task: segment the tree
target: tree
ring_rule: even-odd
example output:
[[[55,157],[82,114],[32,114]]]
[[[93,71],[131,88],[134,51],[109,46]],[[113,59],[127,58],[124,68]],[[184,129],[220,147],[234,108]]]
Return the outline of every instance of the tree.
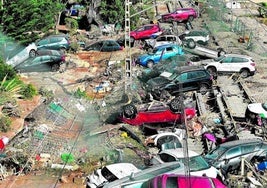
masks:
[[[2,19],[1,17],[1,22],[3,26],[3,32],[7,35],[18,41],[24,44],[35,41],[38,37],[37,33],[41,32],[45,33],[54,28],[57,22],[58,15],[64,8],[64,4],[54,0],[8,0],[10,1],[5,1],[3,9],[1,11]]]
[[[99,11],[102,20],[103,20],[108,24],[114,23],[118,21],[121,22],[122,26],[124,24],[125,12],[125,5],[124,0],[102,0],[101,2],[100,9],[100,13]],[[131,18],[131,24],[135,25],[136,23],[137,25],[140,16],[138,15],[137,15]],[[136,13],[135,9],[131,8],[133,7],[131,5],[130,12],[132,14]]]

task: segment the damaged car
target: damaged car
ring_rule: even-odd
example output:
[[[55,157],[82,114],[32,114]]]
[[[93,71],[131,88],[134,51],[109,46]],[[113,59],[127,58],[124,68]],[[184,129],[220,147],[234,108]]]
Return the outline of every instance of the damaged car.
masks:
[[[147,187],[150,188],[164,188],[162,187],[171,188],[181,188],[185,187],[196,188],[227,188],[227,186],[223,184],[220,180],[216,178],[212,178],[204,176],[190,176],[175,174],[162,174],[164,175],[157,176],[144,182],[134,182],[131,184],[126,185],[125,187],[132,186],[130,187],[141,188]]]
[[[254,103],[248,104],[245,114],[246,120],[249,123],[251,123],[259,125],[267,125],[267,102],[263,102],[265,103]]]
[[[249,162],[255,163],[256,162],[261,162],[265,160],[266,160],[267,154],[267,142],[264,141],[260,139],[241,139],[239,140],[227,142],[217,146],[216,148],[207,153],[204,157],[207,162],[211,165],[212,165],[218,169],[222,169],[221,170],[224,176],[227,176],[228,173],[234,174],[238,174],[240,170],[241,164],[241,159],[242,157]]]
[[[114,163],[116,164],[111,164],[107,165],[104,167],[96,170],[91,174],[86,177],[87,182],[86,187],[88,188],[92,188],[103,187],[103,185],[108,183],[122,178],[128,176],[133,173],[139,172],[141,170],[134,165],[130,163]]]
[[[178,161],[185,164],[186,166],[187,161],[187,157],[188,157],[188,163],[191,175],[202,176],[206,176],[214,178],[217,178],[219,173],[217,169],[209,164],[207,162],[201,155],[191,150],[188,150],[188,156],[186,156],[185,157],[184,148],[176,148],[174,149],[166,149],[161,151],[156,155],[152,157],[151,162],[152,165],[158,164],[162,164],[168,162]]]
[[[60,66],[65,62],[65,56],[57,56],[43,55],[41,56],[37,56],[33,58],[30,58],[25,61],[14,67],[15,70],[20,73],[29,72],[45,72],[50,71],[55,72],[60,70]]]
[[[135,64],[150,68],[151,68],[156,64],[163,60],[179,55],[183,55],[184,54],[183,50],[180,46],[173,44],[164,44],[166,45],[159,46],[153,49],[153,51],[146,54],[141,55],[136,59]]]
[[[151,78],[153,79],[148,80],[144,87],[147,92],[151,94],[154,98],[154,99],[159,100],[168,97],[169,95],[174,96],[179,96],[181,93],[191,91],[198,91],[202,94],[205,94],[212,89],[213,78],[211,74],[203,67],[199,66],[183,66],[178,69],[173,73],[165,72],[161,73],[159,77]]]
[[[138,106],[130,103],[124,106],[123,105],[122,111],[119,118],[121,122],[136,126],[140,126],[144,124],[148,124],[169,123],[181,123],[183,117],[183,113],[184,113],[185,113],[187,119],[192,119],[196,114],[196,110],[194,107],[188,106],[190,107],[185,107],[184,112],[183,111],[183,105],[181,101],[180,97],[178,97],[173,99],[168,103],[167,104],[163,102],[157,101],[152,101],[151,103],[147,103],[139,105]]]

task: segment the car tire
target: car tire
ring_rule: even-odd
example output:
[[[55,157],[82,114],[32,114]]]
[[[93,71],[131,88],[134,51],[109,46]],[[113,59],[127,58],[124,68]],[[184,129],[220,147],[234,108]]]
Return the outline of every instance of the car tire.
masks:
[[[148,60],[147,62],[147,66],[148,68],[152,68],[154,64],[155,63],[151,60]]]
[[[202,95],[204,95],[208,92],[209,88],[207,84],[201,83],[203,84],[200,84],[199,90]]]
[[[29,53],[29,57],[31,58],[36,56],[36,51],[33,49],[31,49]]]
[[[123,114],[126,118],[130,118],[131,119],[135,118],[135,117],[137,113],[137,108],[132,104],[128,104],[124,106],[123,109]]]
[[[130,42],[131,44],[135,42],[135,39],[132,37],[130,37]]]
[[[240,77],[243,78],[247,78],[249,75],[249,70],[245,69],[241,69],[240,73]]]
[[[193,16],[189,16],[188,19],[189,22],[191,22],[195,19],[194,18]]]
[[[193,49],[196,47],[196,42],[192,39],[188,39],[186,42],[188,48]]]
[[[213,77],[215,80],[217,77],[217,71],[215,67],[208,67],[207,69],[208,71]]]
[[[57,72],[59,70],[60,66],[59,64],[53,64],[51,68],[52,72]]]
[[[177,97],[173,99],[172,99],[170,103],[170,110],[175,113],[180,112],[181,112],[183,107],[183,103],[182,101],[184,100],[181,100],[181,97]]]

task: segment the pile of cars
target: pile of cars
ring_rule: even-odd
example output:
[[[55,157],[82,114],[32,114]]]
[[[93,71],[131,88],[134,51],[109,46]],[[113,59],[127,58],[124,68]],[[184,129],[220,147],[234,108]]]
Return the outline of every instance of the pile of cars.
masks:
[[[210,41],[209,32],[201,30],[187,30],[178,36],[172,33],[165,34],[163,29],[160,28],[162,22],[175,22],[183,24],[188,22],[192,22],[198,18],[197,12],[192,8],[180,8],[173,12],[161,16],[160,23],[145,25],[136,30],[131,32],[131,42],[133,43],[139,40],[143,42],[143,54],[138,55],[134,60],[134,64],[141,72],[137,77],[142,89],[142,104],[137,104],[130,102],[122,107],[118,117],[119,121],[134,126],[141,126],[153,129],[173,127],[178,125],[182,125],[184,121],[189,122],[197,122],[198,113],[197,108],[192,99],[188,99],[187,93],[193,92],[203,95],[207,95],[213,92],[215,80],[222,74],[235,74],[242,78],[246,78],[252,76],[256,73],[256,64],[251,56],[240,54],[228,54],[221,48],[213,50],[207,47]],[[227,178],[229,174],[239,175],[241,170],[241,156],[248,162],[257,164],[266,161],[267,153],[266,142],[260,139],[240,139],[235,135],[234,139],[220,138],[225,140],[218,143],[210,150],[205,153],[198,153],[187,148],[184,148],[184,133],[167,131],[163,133],[159,131],[158,135],[153,135],[147,138],[145,146],[157,148],[157,154],[153,153],[150,159],[146,163],[147,167],[137,172],[123,178],[110,182],[106,182],[102,187],[175,187],[179,186],[186,187],[190,185],[194,187],[228,187],[229,183]],[[251,121],[258,121],[257,117],[261,116],[262,120],[267,119],[266,110],[266,103],[262,104],[248,105],[247,115]],[[206,131],[202,124],[200,135]]]

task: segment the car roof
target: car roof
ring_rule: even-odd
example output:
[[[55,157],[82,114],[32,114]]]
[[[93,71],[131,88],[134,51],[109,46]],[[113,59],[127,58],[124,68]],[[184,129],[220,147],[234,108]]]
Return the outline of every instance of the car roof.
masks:
[[[221,144],[219,147],[221,146],[222,147],[229,148],[239,145],[241,145],[255,143],[255,144],[260,143],[264,143],[264,141],[262,139],[256,138],[254,139],[244,139],[232,141]],[[267,144],[267,142],[265,142],[266,144]]]
[[[169,44],[165,44],[155,47],[155,49],[160,49],[168,47],[175,46],[179,47],[179,45],[170,43]]]
[[[175,73],[181,74],[180,73],[192,71],[201,70],[207,72],[207,70],[202,66],[180,66],[182,67],[177,67],[176,71],[175,69]]]
[[[243,57],[248,58],[253,58],[247,55],[237,54],[226,54],[223,56],[230,56],[241,57],[245,58]]]
[[[165,153],[176,157],[177,158],[185,158],[184,152],[185,148],[177,148],[173,149],[167,149],[160,152],[160,154]],[[198,155],[201,155],[195,152],[196,151],[188,150],[188,151],[188,157],[200,156]]]

